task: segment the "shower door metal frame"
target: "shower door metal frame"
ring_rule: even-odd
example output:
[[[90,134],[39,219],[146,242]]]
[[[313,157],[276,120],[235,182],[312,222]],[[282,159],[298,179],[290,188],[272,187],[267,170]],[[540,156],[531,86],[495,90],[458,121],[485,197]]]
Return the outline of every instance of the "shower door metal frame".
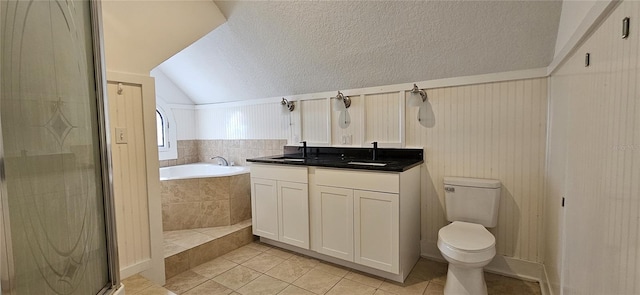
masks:
[[[92,47],[96,97],[98,128],[101,170],[102,177],[101,181],[104,206],[104,212],[108,275],[109,282],[96,294],[106,295],[114,293],[120,286],[120,275],[116,227],[112,177],[111,152],[106,84],[106,65],[104,57],[103,34],[101,0],[88,0],[90,7]],[[15,279],[12,244],[10,232],[10,216],[8,210],[8,198],[6,184],[4,143],[2,133],[0,132],[0,290],[3,295],[17,295],[15,289]],[[0,45],[0,55],[2,49]],[[0,130],[2,126],[0,120]],[[2,11],[0,7],[0,16]],[[0,30],[2,30],[1,21]]]

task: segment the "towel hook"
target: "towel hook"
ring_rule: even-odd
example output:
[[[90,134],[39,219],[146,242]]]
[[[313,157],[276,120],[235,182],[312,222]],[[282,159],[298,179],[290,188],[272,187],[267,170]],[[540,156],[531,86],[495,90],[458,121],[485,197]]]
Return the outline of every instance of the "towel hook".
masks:
[[[428,99],[427,94],[424,89],[419,89],[417,85],[414,82],[414,85],[411,91],[412,94],[419,94],[421,97],[423,102],[424,102]]]

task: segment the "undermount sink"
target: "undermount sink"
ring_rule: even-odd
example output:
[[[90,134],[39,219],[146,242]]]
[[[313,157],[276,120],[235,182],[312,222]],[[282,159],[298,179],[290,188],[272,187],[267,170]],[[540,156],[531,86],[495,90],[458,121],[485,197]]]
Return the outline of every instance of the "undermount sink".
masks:
[[[365,162],[352,161],[347,163],[348,164],[355,165],[372,166],[383,167],[387,165],[387,163],[369,162]]]

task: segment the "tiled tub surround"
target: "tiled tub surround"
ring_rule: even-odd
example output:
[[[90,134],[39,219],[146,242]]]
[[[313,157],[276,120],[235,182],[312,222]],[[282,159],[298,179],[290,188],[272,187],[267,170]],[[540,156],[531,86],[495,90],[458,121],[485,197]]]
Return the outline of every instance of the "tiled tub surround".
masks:
[[[164,160],[160,161],[160,167],[163,167],[201,162],[212,162],[211,157],[216,156],[221,156],[225,158],[230,162],[234,162],[234,164],[242,166],[246,165],[246,159],[278,154],[282,153],[283,148],[287,143],[287,139],[269,139],[265,140],[255,139],[249,140],[177,140],[178,150],[178,158],[174,160]]]
[[[250,178],[249,173],[220,177],[167,180],[161,181],[161,189],[163,224],[163,230],[166,231],[232,225],[251,218],[250,187]]]

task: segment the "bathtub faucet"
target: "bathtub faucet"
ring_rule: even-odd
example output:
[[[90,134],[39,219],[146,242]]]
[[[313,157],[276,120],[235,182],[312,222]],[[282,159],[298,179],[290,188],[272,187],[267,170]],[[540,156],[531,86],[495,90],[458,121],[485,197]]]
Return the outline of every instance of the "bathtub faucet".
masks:
[[[218,164],[224,166],[229,166],[229,162],[224,158],[220,156],[215,156],[209,159],[212,159],[210,160],[218,159]]]

